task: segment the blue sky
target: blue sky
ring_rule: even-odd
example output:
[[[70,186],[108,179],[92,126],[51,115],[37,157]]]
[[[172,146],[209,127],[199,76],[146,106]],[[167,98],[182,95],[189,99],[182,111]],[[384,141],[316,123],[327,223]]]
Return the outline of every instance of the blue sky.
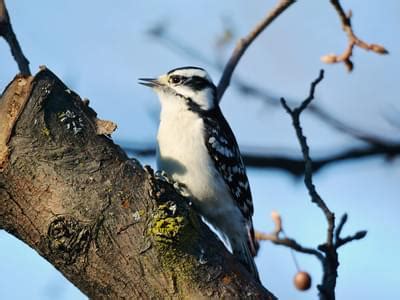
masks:
[[[113,138],[118,143],[154,143],[157,127],[158,101],[155,95],[137,84],[137,78],[155,76],[182,65],[198,65],[208,69],[216,82],[219,78],[219,71],[182,53],[171,50],[148,36],[145,32],[156,23],[166,24],[171,35],[212,59],[228,59],[232,46],[217,54],[215,41],[227,19],[234,26],[236,38],[247,33],[273,5],[275,1],[141,1],[118,1],[114,3],[90,0],[82,1],[19,0],[7,2],[16,33],[35,73],[40,65],[46,65],[83,97],[89,98],[92,106],[102,118],[113,120],[119,127]],[[383,57],[356,48],[354,57],[355,71],[349,75],[342,65],[324,66],[318,57],[332,52],[339,53],[346,47],[346,39],[335,13],[327,1],[304,1],[296,3],[265,31],[244,56],[235,75],[276,95],[298,100],[305,98],[311,82],[322,67],[326,69],[325,80],[317,87],[317,102],[335,116],[354,126],[391,140],[398,140],[398,130],[387,121],[388,117],[393,119],[399,116],[398,88],[400,63],[399,54],[400,2],[395,0],[371,1],[350,0],[343,3],[346,9],[352,8],[354,30],[364,41],[384,44],[389,50],[391,55]],[[381,157],[327,167],[315,176],[316,185],[322,196],[338,216],[345,212],[349,212],[349,220],[343,232],[349,234],[364,228],[369,232],[365,240],[341,248],[337,299],[393,299],[398,297],[400,259],[397,252],[400,246],[399,234],[400,160],[385,161]],[[249,169],[255,208],[254,224],[258,230],[269,231],[273,225],[269,218],[270,212],[277,209],[282,215],[286,233],[306,245],[313,246],[324,240],[326,225],[322,214],[310,201],[302,182],[281,171]],[[86,299],[83,295],[58,272],[31,249],[4,232],[0,230],[0,299]],[[289,118],[282,109],[269,106],[259,100],[245,97],[232,87],[227,91],[222,102],[222,108],[236,135],[240,145],[266,147],[268,151],[298,153],[298,147]],[[321,276],[321,267],[314,257],[297,254],[301,268],[311,273],[314,281],[312,289],[304,293],[297,292],[292,285],[295,268],[288,249],[264,243],[257,260],[263,283],[281,299],[316,299],[316,286]],[[340,134],[309,114],[305,114],[302,122],[314,157],[360,144],[348,136]],[[0,44],[0,87],[4,87],[18,71],[3,40]],[[154,165],[154,160],[146,158],[140,161]]]

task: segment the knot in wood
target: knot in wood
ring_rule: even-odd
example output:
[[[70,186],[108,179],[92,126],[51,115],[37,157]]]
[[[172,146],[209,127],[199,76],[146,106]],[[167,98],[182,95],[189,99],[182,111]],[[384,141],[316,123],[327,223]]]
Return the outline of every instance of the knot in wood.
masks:
[[[69,216],[59,216],[53,220],[49,225],[48,232],[48,246],[50,251],[57,259],[62,261],[65,265],[73,264],[79,256],[86,254],[91,238],[91,231],[89,226],[84,224]]]

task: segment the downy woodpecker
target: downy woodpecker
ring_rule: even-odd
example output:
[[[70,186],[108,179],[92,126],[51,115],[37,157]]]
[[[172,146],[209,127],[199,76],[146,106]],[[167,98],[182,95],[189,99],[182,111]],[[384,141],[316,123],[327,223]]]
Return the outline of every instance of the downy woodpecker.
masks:
[[[191,197],[195,208],[222,236],[230,245],[233,253],[255,277],[259,281],[258,272],[253,257],[256,253],[256,244],[252,221],[253,209],[252,198],[244,164],[234,135],[221,111],[216,98],[216,88],[207,72],[199,67],[182,67],[170,71],[166,74],[154,79],[146,78],[140,79],[140,83],[150,87],[158,94],[161,104],[160,121],[157,138],[157,167],[162,170],[183,186],[185,190]]]

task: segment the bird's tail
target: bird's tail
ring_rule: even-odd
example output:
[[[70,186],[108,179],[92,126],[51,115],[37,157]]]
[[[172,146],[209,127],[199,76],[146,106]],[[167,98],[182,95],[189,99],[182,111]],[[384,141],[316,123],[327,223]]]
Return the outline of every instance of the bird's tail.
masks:
[[[255,249],[251,246],[254,245],[254,234],[251,238],[249,232],[249,240],[245,240],[237,241],[237,243],[231,244],[233,255],[238,258],[250,273],[253,274],[254,278],[259,282],[260,282],[260,280],[257,268],[253,257],[255,254],[252,249]]]

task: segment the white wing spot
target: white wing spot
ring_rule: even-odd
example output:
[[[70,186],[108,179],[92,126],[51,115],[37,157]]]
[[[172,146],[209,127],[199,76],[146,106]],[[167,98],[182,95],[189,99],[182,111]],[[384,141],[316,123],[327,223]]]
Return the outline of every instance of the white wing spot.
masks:
[[[220,139],[221,142],[225,144],[228,144],[228,142],[225,138],[221,136]]]
[[[224,147],[221,147],[218,143],[214,143],[213,145],[212,143],[212,147],[216,149],[216,151],[222,154],[222,155],[226,155],[224,153]]]
[[[241,193],[241,189],[238,187],[236,187],[235,195],[238,197],[239,197]]]
[[[234,155],[232,151],[228,148],[226,148],[226,155],[229,157],[233,157]]]
[[[249,186],[248,182],[245,182],[245,183],[241,181],[237,184],[240,186],[244,188],[245,189],[247,189]]]

